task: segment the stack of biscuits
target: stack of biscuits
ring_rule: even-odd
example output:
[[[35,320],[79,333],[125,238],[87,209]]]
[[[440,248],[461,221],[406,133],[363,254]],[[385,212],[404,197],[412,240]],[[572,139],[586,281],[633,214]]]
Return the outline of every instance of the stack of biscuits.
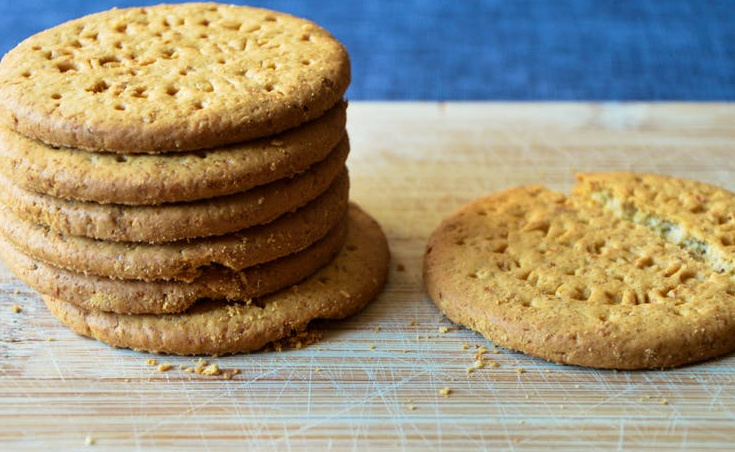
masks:
[[[193,3],[107,11],[66,23],[29,38],[7,54],[0,65],[0,255],[12,271],[41,294],[49,309],[72,330],[118,347],[177,354],[220,354],[250,351],[302,329],[314,318],[341,318],[356,312],[380,292],[388,269],[387,241],[376,222],[348,200],[349,179],[345,164],[349,151],[344,95],[350,79],[349,57],[343,46],[327,32],[309,21],[262,9],[206,3]]]

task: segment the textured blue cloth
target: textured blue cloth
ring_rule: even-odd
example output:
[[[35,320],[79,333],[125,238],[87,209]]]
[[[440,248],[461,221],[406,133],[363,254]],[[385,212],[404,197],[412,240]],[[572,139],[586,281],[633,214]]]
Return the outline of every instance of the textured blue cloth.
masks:
[[[329,30],[347,46],[353,62],[353,81],[348,96],[353,99],[387,100],[735,100],[735,0],[446,0],[376,0],[354,1],[324,0],[255,0],[247,3],[288,12],[314,20]],[[25,37],[43,29],[84,14],[110,8],[159,3],[164,0],[114,1],[0,0],[0,52],[4,53]]]

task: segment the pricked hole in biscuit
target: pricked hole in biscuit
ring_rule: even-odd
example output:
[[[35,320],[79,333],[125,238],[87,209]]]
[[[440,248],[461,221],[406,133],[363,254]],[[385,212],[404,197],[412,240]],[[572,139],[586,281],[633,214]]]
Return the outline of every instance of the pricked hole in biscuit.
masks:
[[[498,243],[492,250],[493,252],[500,253],[505,253],[508,247],[508,243],[506,242],[500,242],[502,243]]]
[[[261,30],[261,25],[257,24],[250,26],[249,28],[245,30],[248,33],[253,33],[257,31]]]
[[[189,71],[187,68],[183,68],[185,69],[181,69],[178,71],[179,75],[185,76],[188,75]]]
[[[42,49],[42,47],[37,45],[33,45],[35,46],[32,46],[32,50],[37,51]]]
[[[160,53],[162,58],[167,59],[172,59],[175,53],[175,49],[169,48],[168,48],[161,50],[161,52]]]
[[[93,32],[83,35],[80,36],[81,38],[93,41],[97,41],[99,36],[97,32]]]
[[[274,90],[274,85],[269,83],[267,84],[266,84],[264,88],[265,88],[266,92],[273,92]]]
[[[679,279],[682,284],[687,284],[688,280],[695,279],[699,280],[698,276],[696,272],[690,269],[687,269],[682,271],[679,275]]]
[[[192,105],[192,107],[196,110],[202,110],[204,107],[205,106],[202,101],[195,101]]]
[[[357,250],[357,247],[354,245],[349,244],[351,245],[346,245],[345,248],[348,251],[353,251]]]
[[[121,61],[120,57],[119,57],[115,55],[108,55],[99,59],[99,64],[104,67],[111,64],[116,63],[120,63]]]
[[[51,98],[55,100],[61,99],[61,94],[57,93],[55,93],[51,95]]]
[[[690,212],[695,214],[700,213],[706,212],[707,208],[702,204],[696,204],[696,205],[690,208]]]
[[[209,38],[209,34],[205,33],[201,33],[197,36],[201,39],[207,39]]]
[[[724,235],[720,237],[720,242],[725,246],[731,246],[734,244],[732,236],[726,236]]]
[[[217,59],[217,63],[220,64],[225,64],[227,62],[225,58],[220,57],[220,58]]]
[[[71,60],[65,60],[56,64],[56,66],[59,71],[59,72],[64,73],[70,71],[78,71],[79,67],[76,63]]]
[[[641,268],[641,269],[650,267],[654,265],[653,257],[649,256],[640,256],[634,263],[634,264],[637,268]]]
[[[533,305],[533,301],[525,299],[522,299],[520,302],[521,306],[524,307],[532,307]]]
[[[735,288],[731,286],[727,288],[725,292],[726,292],[726,294],[731,296],[735,295]]]
[[[82,48],[82,45],[78,39],[75,39],[69,43],[69,46],[73,48],[78,48],[76,49]]]
[[[128,162],[128,158],[126,155],[122,155],[118,154],[116,155],[115,156],[115,161],[119,163],[123,163]]]
[[[172,24],[171,23],[168,18],[164,18],[161,23],[162,25],[163,26],[167,28],[171,27]]]
[[[21,75],[22,77],[27,78],[31,77],[31,75],[32,75],[30,71],[25,71],[21,73]]]
[[[123,46],[121,41],[116,41],[113,43],[113,47],[117,49],[122,49]]]
[[[601,322],[605,322],[608,321],[608,317],[607,314],[600,314],[599,313],[598,318]]]
[[[126,106],[123,104],[116,104],[114,107],[114,109],[120,111],[124,111],[126,110]]]
[[[142,87],[138,87],[134,88],[132,93],[132,97],[139,98],[146,98],[149,96],[146,92],[146,88]]]
[[[101,93],[105,91],[110,88],[110,86],[107,82],[103,80],[99,80],[93,85],[87,88],[86,87],[86,91],[94,93]]]
[[[475,272],[471,273],[466,276],[471,279],[478,279],[478,274]]]
[[[267,22],[277,22],[277,18],[273,16],[265,16],[263,20]]]
[[[301,36],[301,40],[304,41],[311,41],[312,39],[312,38],[311,34],[307,33],[305,33]]]
[[[210,25],[210,21],[206,19],[203,19],[198,22],[198,25],[202,26],[207,27]]]
[[[174,96],[179,92],[179,88],[175,86],[171,85],[169,85],[166,89],[166,94],[171,95],[169,96]]]
[[[114,27],[114,31],[118,32],[119,33],[124,33],[127,31],[128,27],[128,25],[123,23],[124,24],[119,24]]]

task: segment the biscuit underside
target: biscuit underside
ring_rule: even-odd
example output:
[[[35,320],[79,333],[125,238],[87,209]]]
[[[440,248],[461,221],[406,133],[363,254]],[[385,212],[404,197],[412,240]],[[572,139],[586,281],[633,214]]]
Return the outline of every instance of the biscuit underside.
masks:
[[[304,172],[289,179],[283,179],[236,194],[199,201],[148,206],[130,206],[71,201],[26,191],[0,176],[0,201],[20,218],[47,226],[58,232],[108,241],[159,243],[195,238],[221,235],[269,222],[285,213],[295,210],[321,194],[335,184],[344,184],[348,177],[345,164],[349,151],[349,142],[345,139],[322,161],[314,165]]]
[[[157,315],[120,315],[84,309],[52,297],[44,296],[44,301],[55,316],[77,333],[95,338],[114,346],[154,352],[188,355],[197,354],[219,355],[258,350],[268,343],[304,329],[310,321],[317,318],[336,319],[354,314],[375,297],[382,288],[387,274],[389,253],[386,239],[377,223],[355,205],[350,208],[349,231],[346,243],[334,260],[297,285],[247,304],[212,301],[199,302],[182,314]]]
[[[735,349],[735,285],[732,279],[733,250],[722,246],[722,235],[705,235],[691,225],[707,223],[711,209],[685,209],[689,219],[656,208],[657,203],[648,203],[642,198],[623,197],[624,192],[607,186],[598,178],[584,175],[572,198],[537,187],[525,187],[506,191],[471,204],[445,221],[429,240],[424,268],[427,290],[434,301],[450,318],[484,334],[498,344],[556,362],[594,367],[626,369],[672,367],[717,356]],[[701,186],[688,181],[668,198],[675,203]],[[735,207],[733,195],[710,186],[731,207]],[[678,183],[682,180],[651,176],[659,184]],[[650,184],[652,200],[662,185]],[[626,173],[617,174],[626,181],[637,176]]]
[[[340,221],[346,211],[348,203],[348,186],[346,182],[328,190],[313,201],[291,213],[286,214],[267,224],[246,229],[227,235],[159,244],[149,244],[103,241],[57,233],[46,227],[20,219],[0,205],[0,233],[19,250],[33,258],[64,269],[91,275],[122,279],[156,280],[169,279],[190,282],[201,275],[203,268],[215,264],[234,270],[238,270],[272,260],[302,250],[321,238]]]
[[[0,64],[0,121],[20,133],[54,145],[125,153],[142,152],[176,152],[202,149],[271,135],[318,117],[340,101],[350,82],[350,62],[345,48],[326,31],[311,22],[268,10],[209,3],[171,5],[113,10],[88,16],[59,25],[29,38],[7,53]]]

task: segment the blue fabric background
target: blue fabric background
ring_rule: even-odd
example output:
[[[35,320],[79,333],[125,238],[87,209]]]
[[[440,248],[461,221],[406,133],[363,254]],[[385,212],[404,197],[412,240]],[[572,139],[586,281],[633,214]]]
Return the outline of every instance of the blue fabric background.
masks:
[[[735,100],[735,0],[440,0],[375,0],[353,1],[323,0],[254,0],[247,3],[284,11],[315,20],[346,44],[353,62],[353,82],[348,95],[351,99],[396,100]],[[164,0],[102,0],[88,1],[34,0],[0,0],[0,53],[4,53],[21,40],[38,31],[77,16],[110,8],[159,3]]]

